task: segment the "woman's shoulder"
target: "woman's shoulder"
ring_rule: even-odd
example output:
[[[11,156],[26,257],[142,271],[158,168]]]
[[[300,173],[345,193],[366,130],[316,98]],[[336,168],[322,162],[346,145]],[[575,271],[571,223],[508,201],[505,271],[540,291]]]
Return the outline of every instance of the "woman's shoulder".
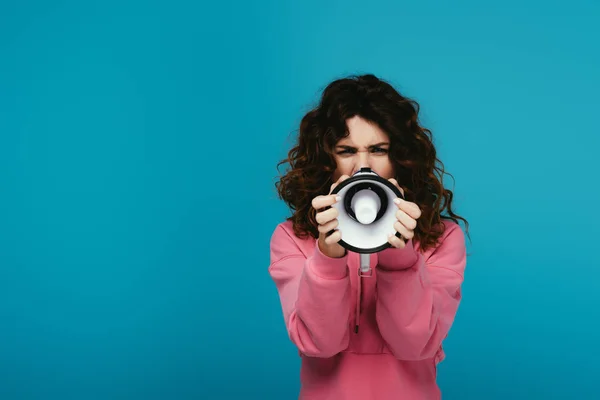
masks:
[[[292,221],[286,220],[286,221],[278,223],[275,227],[272,233],[271,238],[271,242],[275,241],[284,240],[288,241],[290,240],[295,241],[294,239],[299,240],[294,233],[293,229],[293,225]]]
[[[281,222],[276,225],[273,233],[276,234],[281,234],[284,232],[288,233],[292,232],[293,234],[293,224],[291,220],[286,220],[282,222]]]
[[[276,224],[271,236],[271,250],[283,253],[296,253],[300,252],[306,257],[314,251],[315,240],[311,236],[303,238],[297,236],[294,231],[293,222],[289,220]]]
[[[461,226],[456,222],[452,220],[448,219],[442,219],[441,223],[443,226],[444,231],[442,235],[442,238],[446,238],[450,236],[461,235],[465,234]]]
[[[438,239],[436,245],[429,248],[423,252],[427,259],[432,256],[448,255],[452,254],[461,257],[465,253],[466,249],[465,232],[461,226],[455,221],[448,219],[442,219],[442,220],[439,226],[442,230],[442,233]]]

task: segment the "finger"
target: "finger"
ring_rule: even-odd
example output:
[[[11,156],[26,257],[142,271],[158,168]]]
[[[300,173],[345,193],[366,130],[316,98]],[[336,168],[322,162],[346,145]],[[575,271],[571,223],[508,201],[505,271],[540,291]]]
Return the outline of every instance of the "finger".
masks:
[[[349,178],[349,175],[344,174],[342,175],[341,175],[337,182],[338,184],[344,181]]]
[[[336,182],[331,185],[330,189],[330,193],[334,190],[336,186],[345,180],[349,178],[349,176],[344,174],[345,175],[340,176],[340,177]]]
[[[416,220],[409,216],[408,214],[401,210],[396,211],[396,216],[397,220],[401,222],[404,226],[410,230],[414,230],[416,228],[417,224]]]
[[[397,232],[401,234],[403,238],[408,240],[413,239],[414,235],[414,231],[406,228],[403,224],[398,221],[397,220],[394,224],[394,228]]]
[[[338,216],[338,212],[336,208],[331,208],[327,210],[316,214],[316,220],[319,225],[323,225],[330,221],[334,219]]]
[[[322,195],[314,198],[311,203],[313,207],[317,210],[330,206],[339,201],[339,196],[335,195]]]
[[[405,200],[400,198],[397,198],[393,201],[397,204],[398,208],[408,214],[411,218],[416,219],[420,218],[421,214],[421,211],[417,204]]]
[[[341,241],[341,233],[339,230],[335,230],[334,232],[325,239],[325,243],[330,245],[339,242],[340,239]]]
[[[396,179],[392,178],[391,178],[387,180],[392,183],[392,184],[398,188],[402,195],[403,197],[404,195],[404,190],[401,188]]]
[[[339,224],[339,222],[337,218],[336,218],[323,225],[318,225],[317,230],[321,233],[327,233],[331,231],[336,228]]]
[[[388,238],[388,242],[394,247],[400,249],[405,247],[405,244],[403,240],[394,235],[390,235]]]

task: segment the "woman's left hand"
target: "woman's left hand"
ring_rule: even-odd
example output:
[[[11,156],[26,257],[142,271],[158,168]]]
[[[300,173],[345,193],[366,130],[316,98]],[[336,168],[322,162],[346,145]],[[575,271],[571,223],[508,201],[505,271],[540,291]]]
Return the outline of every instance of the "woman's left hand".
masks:
[[[396,215],[397,220],[394,224],[394,229],[401,235],[404,240],[394,235],[390,235],[388,238],[388,242],[395,248],[404,248],[406,244],[405,240],[411,240],[414,236],[414,231],[417,225],[417,220],[421,215],[421,211],[417,204],[405,200],[401,198],[396,198],[394,201],[398,208]],[[404,195],[403,189],[399,186],[397,181],[393,178],[388,180],[401,191],[400,192]]]

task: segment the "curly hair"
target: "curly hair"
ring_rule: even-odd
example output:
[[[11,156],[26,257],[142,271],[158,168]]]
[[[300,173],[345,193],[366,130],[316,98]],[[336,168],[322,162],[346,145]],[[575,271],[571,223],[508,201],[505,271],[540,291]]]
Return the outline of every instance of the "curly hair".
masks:
[[[444,230],[443,218],[459,223],[460,219],[468,229],[468,221],[454,212],[452,208],[453,192],[443,186],[444,165],[437,157],[431,132],[419,124],[419,106],[417,102],[402,95],[389,83],[371,74],[357,76],[351,76],[333,81],[324,90],[318,105],[304,115],[300,123],[298,139],[285,158],[277,164],[277,171],[282,164],[289,164],[290,168],[275,184],[279,198],[285,202],[292,211],[292,215],[286,219],[292,221],[294,233],[301,238],[311,237],[318,238],[316,211],[311,204],[313,198],[321,194],[328,194],[336,167],[333,151],[337,142],[350,134],[345,121],[357,115],[376,125],[390,137],[389,157],[395,172],[395,178],[404,191],[406,200],[416,203],[422,212],[414,232],[414,240],[418,241],[422,250],[436,245]]]

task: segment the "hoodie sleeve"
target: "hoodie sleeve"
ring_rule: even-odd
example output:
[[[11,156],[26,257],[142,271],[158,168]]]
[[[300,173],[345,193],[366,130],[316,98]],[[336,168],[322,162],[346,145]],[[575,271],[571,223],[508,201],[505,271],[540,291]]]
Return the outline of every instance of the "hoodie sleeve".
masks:
[[[449,224],[438,246],[428,258],[414,249],[412,241],[408,241],[406,247],[402,249],[389,248],[379,253],[377,277],[378,294],[376,320],[381,334],[391,352],[399,359],[408,360],[418,360],[434,357],[448,333],[456,314],[461,298],[461,290],[466,262],[466,250],[463,232],[457,224]]]
[[[280,301],[286,326],[290,338],[302,354],[314,357],[330,357],[346,349],[349,343],[350,293],[350,280],[347,265],[348,254],[341,258],[331,258],[323,254],[316,243],[313,253],[308,257],[304,255],[285,229],[280,225],[275,230],[271,238],[270,249],[270,262],[269,273],[276,286]]]

